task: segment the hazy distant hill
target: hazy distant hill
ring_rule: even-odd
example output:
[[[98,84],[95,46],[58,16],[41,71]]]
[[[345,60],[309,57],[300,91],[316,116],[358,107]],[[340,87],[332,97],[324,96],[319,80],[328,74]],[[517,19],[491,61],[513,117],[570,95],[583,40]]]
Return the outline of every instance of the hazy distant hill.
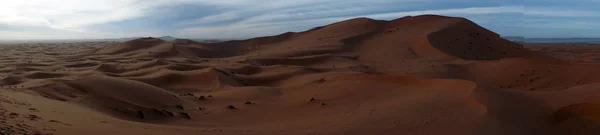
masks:
[[[159,39],[167,41],[171,41],[177,39],[177,38],[170,36],[161,36],[163,37],[158,37]]]
[[[128,37],[124,38],[116,38],[96,39],[58,39],[38,40],[0,40],[0,44],[9,44],[28,43],[65,43],[84,42],[121,42],[128,41],[136,39],[143,38],[144,37]],[[162,36],[160,37],[156,37],[158,38],[167,41],[171,41],[179,38],[168,36]]]
[[[600,38],[525,38],[525,42],[528,43],[585,43],[600,44]]]
[[[526,43],[579,43],[596,44],[600,44],[600,38],[528,38],[520,36],[506,36],[502,38],[515,42]],[[52,40],[0,40],[0,44],[5,44],[28,43],[62,43],[85,42],[123,42],[141,38],[144,37],[129,37],[125,38],[121,38],[99,39],[74,39]],[[213,43],[227,41],[234,39],[204,39],[196,38],[194,39],[190,39],[198,42],[207,43]],[[180,38],[170,36],[163,36],[159,37],[155,37],[167,41],[172,41]]]
[[[506,37],[502,37],[508,40],[516,42],[533,43],[579,43],[596,44],[600,44],[600,38],[531,38],[512,36],[508,36]]]
[[[513,41],[521,42],[525,40],[525,38],[521,36],[522,37],[516,36],[508,36],[504,37],[501,37],[508,40]]]

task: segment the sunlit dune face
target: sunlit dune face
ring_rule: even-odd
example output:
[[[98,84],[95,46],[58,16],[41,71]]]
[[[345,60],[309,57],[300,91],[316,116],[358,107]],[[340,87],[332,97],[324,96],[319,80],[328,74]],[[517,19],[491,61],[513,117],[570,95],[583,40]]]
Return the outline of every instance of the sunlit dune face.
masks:
[[[250,134],[294,135],[319,134],[336,135],[359,134],[404,135],[431,134],[470,135],[505,134],[509,135],[566,134],[597,135],[600,131],[600,70],[600,51],[595,38],[533,38],[528,36],[553,37],[597,35],[595,8],[554,1],[544,1],[557,6],[532,2],[497,1],[385,0],[378,1],[364,0],[226,0],[222,1],[204,0],[118,0],[96,1],[55,0],[49,1],[8,1],[0,5],[0,135],[49,135],[109,134],[114,135],[165,135],[174,134],[191,135],[204,134],[227,135]],[[581,4],[596,5],[600,3],[577,1]]]

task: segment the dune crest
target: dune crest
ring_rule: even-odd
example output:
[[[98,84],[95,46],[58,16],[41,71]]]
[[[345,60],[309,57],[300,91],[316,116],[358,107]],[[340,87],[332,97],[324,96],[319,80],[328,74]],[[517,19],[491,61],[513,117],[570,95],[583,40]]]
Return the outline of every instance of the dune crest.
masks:
[[[334,135],[357,134],[458,134],[463,135],[516,134],[563,134],[571,132],[582,134],[597,134],[600,126],[598,115],[600,73],[597,58],[587,55],[600,48],[570,49],[571,53],[586,52],[576,58],[551,47],[529,46],[511,42],[467,19],[435,15],[406,16],[390,21],[359,18],[342,21],[301,32],[290,32],[273,36],[213,43],[207,43],[184,39],[164,41],[158,38],[142,38],[120,43],[103,42],[97,43],[0,46],[6,53],[0,54],[3,58],[0,62],[0,134],[42,134],[47,133],[64,135],[86,133],[95,135],[166,134],[223,134],[323,134]]]

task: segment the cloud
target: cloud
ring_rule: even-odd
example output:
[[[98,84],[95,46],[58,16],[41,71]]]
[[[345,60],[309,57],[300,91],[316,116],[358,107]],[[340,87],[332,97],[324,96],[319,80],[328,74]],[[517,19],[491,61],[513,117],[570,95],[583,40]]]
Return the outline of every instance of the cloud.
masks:
[[[266,0],[256,1],[256,0],[245,5],[219,5],[225,8],[230,9],[214,15],[206,16],[185,22],[184,22],[179,25],[209,24],[216,23],[226,21],[236,20],[244,18],[251,16],[259,15],[275,11],[279,12],[282,10],[291,9],[295,8],[299,6],[306,6],[310,7],[320,3],[328,2],[333,0],[288,0],[284,1],[278,0]]]
[[[5,1],[0,8],[0,24],[3,24],[17,26],[42,26],[59,29],[77,29],[89,25],[104,23],[137,17],[142,13],[134,8],[128,8],[136,1],[130,0],[118,0],[96,1],[66,0],[59,1],[57,0],[29,0],[27,1]]]
[[[587,17],[600,17],[600,11],[582,10],[562,9],[541,9],[529,8],[523,13],[528,16],[539,16],[558,17],[566,17],[570,18]]]
[[[222,5],[235,5],[249,0],[222,0],[218,1],[206,0],[25,0],[23,1],[16,0],[12,1],[4,1],[0,7],[0,24],[19,26],[44,26],[57,29],[81,29],[87,26],[107,23],[137,18],[151,15],[149,13],[158,7],[176,4],[192,4],[194,3],[219,6]]]
[[[545,21],[543,22],[526,22],[523,27],[526,28],[543,28],[562,29],[581,30],[600,30],[600,23],[596,22],[573,21]]]
[[[516,30],[524,27],[549,28],[558,27],[562,24],[577,25],[579,26],[562,26],[566,29],[578,29],[578,27],[597,27],[593,22],[600,22],[600,11],[590,5],[597,5],[599,1],[580,0],[576,3],[556,0],[540,1],[501,0],[486,1],[474,0],[456,0],[450,1],[438,0],[290,0],[13,0],[4,2],[0,6],[0,38],[75,38],[147,36],[158,36],[170,34],[181,37],[190,38],[245,38],[277,34],[288,31],[302,31],[313,27],[353,18],[364,17],[389,20],[409,15],[436,14],[465,17],[474,21],[494,31],[499,31],[506,35],[521,34]],[[587,18],[583,20],[575,20],[570,23],[563,22],[551,24],[538,21],[530,21],[534,19],[542,20],[550,18],[564,20]]]
[[[215,38],[232,38],[239,37],[246,38],[270,35],[281,33],[291,30],[305,30],[310,28],[335,22],[360,17],[367,17],[377,19],[396,19],[404,16],[430,14],[455,15],[478,15],[506,13],[523,13],[523,7],[513,6],[509,6],[505,7],[477,7],[453,9],[427,10],[417,11],[396,12],[384,13],[378,13],[359,15],[351,15],[332,17],[323,17],[325,12],[305,13],[315,19],[296,20],[290,21],[289,20],[301,15],[294,15],[294,13],[280,13],[264,14],[259,16],[251,17],[229,25],[217,26],[197,26],[185,28],[177,31],[178,35],[194,37]],[[359,11],[363,9],[349,9],[345,11],[355,10]],[[281,20],[279,21],[271,21],[273,20]]]
[[[472,7],[468,8],[450,9],[431,10],[417,11],[402,12],[388,13],[369,15],[367,15],[367,16],[375,18],[386,18],[388,19],[400,16],[413,15],[431,14],[450,15],[465,15],[486,14],[511,13],[523,13],[524,8],[523,7],[515,6],[509,6],[505,7]]]

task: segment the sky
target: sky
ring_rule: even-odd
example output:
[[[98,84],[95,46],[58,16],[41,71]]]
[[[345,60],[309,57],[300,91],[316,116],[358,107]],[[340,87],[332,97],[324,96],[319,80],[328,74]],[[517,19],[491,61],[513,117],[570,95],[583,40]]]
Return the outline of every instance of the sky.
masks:
[[[27,39],[88,39],[134,37],[160,36],[169,35],[182,38],[207,39],[241,39],[279,34],[289,31],[297,32],[307,30],[311,28],[358,17],[366,17],[382,20],[390,20],[403,17],[408,15],[437,14],[449,16],[464,17],[473,21],[484,27],[504,36],[520,36],[540,38],[600,37],[600,4],[600,0],[11,0],[2,2],[0,6],[0,40]]]

